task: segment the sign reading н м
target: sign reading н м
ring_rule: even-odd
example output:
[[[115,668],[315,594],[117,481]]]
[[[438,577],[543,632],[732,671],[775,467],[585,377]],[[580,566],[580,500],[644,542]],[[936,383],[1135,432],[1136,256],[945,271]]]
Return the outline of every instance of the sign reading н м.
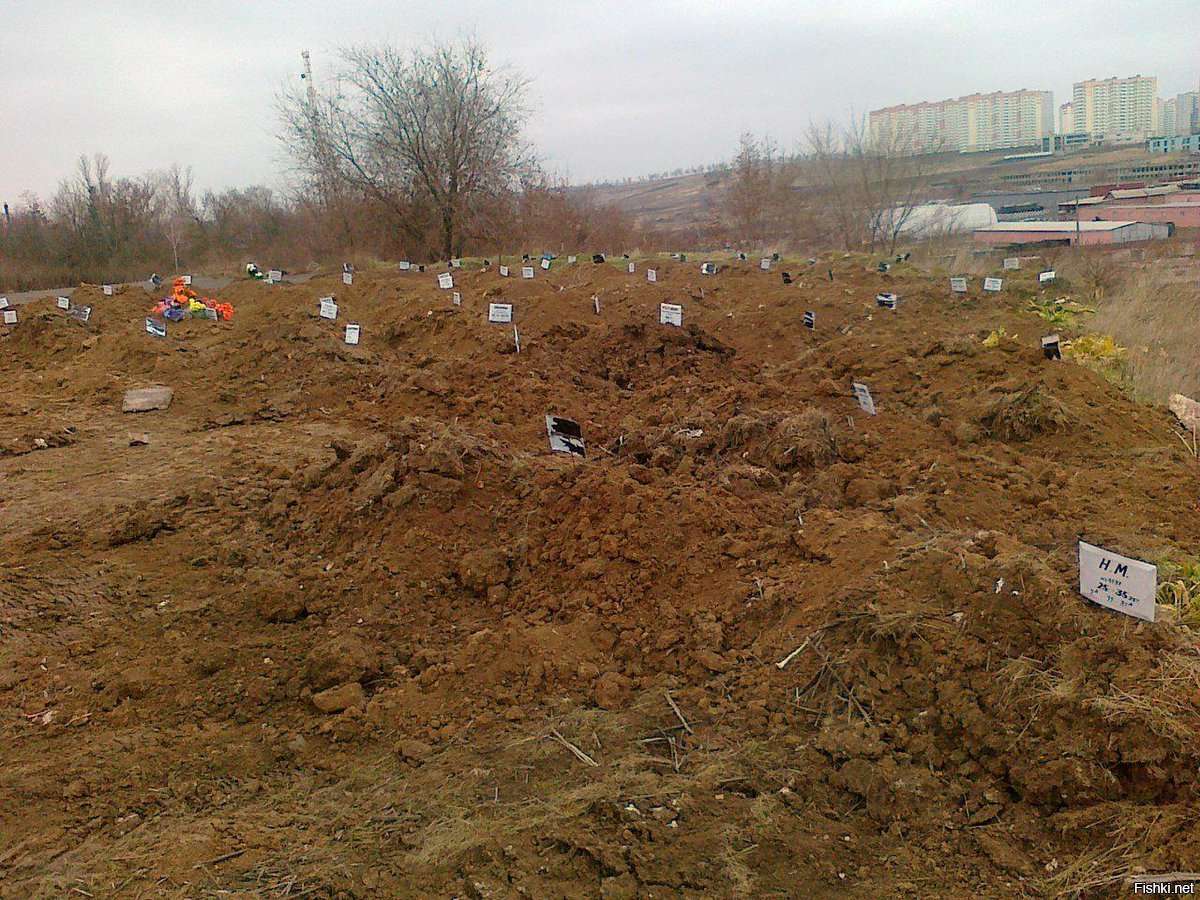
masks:
[[[1079,590],[1082,596],[1102,606],[1151,622],[1155,621],[1157,578],[1157,567],[1148,563],[1120,555],[1081,540],[1078,544],[1079,566]]]

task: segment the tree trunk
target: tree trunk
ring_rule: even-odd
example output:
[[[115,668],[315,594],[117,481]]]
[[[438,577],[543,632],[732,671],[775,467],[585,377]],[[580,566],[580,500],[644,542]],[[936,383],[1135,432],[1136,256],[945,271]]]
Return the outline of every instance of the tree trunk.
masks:
[[[453,258],[454,242],[454,220],[452,211],[447,207],[442,213],[443,233],[443,244],[444,258],[448,261]]]

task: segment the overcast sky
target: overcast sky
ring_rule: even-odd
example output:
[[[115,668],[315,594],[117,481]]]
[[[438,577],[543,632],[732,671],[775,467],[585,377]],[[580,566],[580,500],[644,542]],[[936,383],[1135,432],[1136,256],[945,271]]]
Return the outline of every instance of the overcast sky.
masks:
[[[1158,75],[1161,96],[1195,89],[1200,81],[1200,2],[1193,0],[938,0],[725,0],[531,0],[527,2],[334,0],[0,0],[0,200],[14,201],[26,189],[47,196],[81,153],[106,152],[115,175],[134,175],[175,163],[193,167],[200,188],[282,183],[272,98],[286,81],[299,79],[302,49],[311,49],[318,76],[341,45],[384,41],[403,46],[471,30],[490,47],[494,61],[511,63],[531,79],[534,110],[529,134],[548,166],[576,181],[618,178],[731,158],[741,132],[768,133],[788,149],[811,119],[846,118],[854,110],[996,90],[1049,89],[1064,103],[1076,79],[1137,74]]]

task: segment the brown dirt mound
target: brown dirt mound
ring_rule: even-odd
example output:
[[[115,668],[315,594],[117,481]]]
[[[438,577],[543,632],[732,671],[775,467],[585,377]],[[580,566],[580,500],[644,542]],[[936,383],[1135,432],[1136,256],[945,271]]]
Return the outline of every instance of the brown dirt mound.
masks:
[[[143,332],[152,297],[137,287],[95,298],[87,327],[38,301],[0,341],[0,526],[0,689],[5,777],[0,783],[0,878],[5,896],[503,896],[1003,896],[1114,891],[1127,873],[1193,869],[1200,836],[1195,775],[1200,762],[1200,657],[1193,634],[1169,620],[1149,626],[1087,604],[1074,593],[1077,536],[1147,559],[1195,557],[1197,471],[1162,412],[1133,405],[1089,370],[1044,359],[1034,342],[982,346],[989,332],[1036,333],[1023,302],[957,297],[914,270],[879,277],[868,260],[836,258],[834,283],[794,265],[796,284],[736,263],[712,277],[663,261],[656,286],[612,266],[562,266],[529,281],[476,270],[456,272],[459,308],[430,273],[358,272],[351,288],[332,275],[304,285],[234,284],[219,294],[237,308],[233,321],[172,323],[164,341]],[[550,412],[582,423],[588,458],[550,454],[543,419]],[[153,382],[175,388],[171,409],[132,417],[118,412],[124,390]],[[487,324],[487,303],[514,302],[521,353],[508,326]],[[869,384],[880,414],[861,414],[849,392],[852,380]],[[684,305],[684,329],[657,325],[659,302]],[[318,297],[337,296],[338,322],[317,317]],[[898,312],[876,310],[875,293],[901,293]],[[346,321],[363,325],[359,347],[341,342]]]

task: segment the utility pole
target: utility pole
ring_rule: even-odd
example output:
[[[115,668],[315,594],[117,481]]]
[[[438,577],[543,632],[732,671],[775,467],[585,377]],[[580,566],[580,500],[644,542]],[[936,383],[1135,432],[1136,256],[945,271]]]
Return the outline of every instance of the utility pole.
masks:
[[[319,99],[316,92],[311,63],[310,53],[307,49],[302,51],[303,66],[302,79],[306,81],[307,114],[315,145],[319,172],[317,189],[320,202],[328,212],[333,212],[336,190],[336,181],[334,155],[329,145],[328,136],[318,114]],[[338,203],[339,210],[342,214],[343,239],[348,238],[350,233],[349,223],[342,209],[342,204]]]

